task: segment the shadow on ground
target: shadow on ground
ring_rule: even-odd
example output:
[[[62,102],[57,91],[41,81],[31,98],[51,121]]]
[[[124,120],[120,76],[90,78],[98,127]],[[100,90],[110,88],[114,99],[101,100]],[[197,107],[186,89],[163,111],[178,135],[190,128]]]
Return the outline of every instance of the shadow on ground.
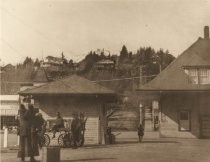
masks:
[[[60,162],[73,162],[86,161],[101,161],[105,160],[105,161],[109,160],[113,160],[117,158],[88,158],[86,159],[77,159],[67,160],[69,159],[65,160],[60,160]],[[38,162],[42,162],[39,160],[35,161]]]
[[[173,141],[143,141],[140,143],[179,143],[181,142]]]
[[[130,144],[146,143],[179,143],[181,142],[170,140],[172,141],[168,141],[156,140],[144,140],[146,141],[138,142],[132,142],[128,141],[124,142],[126,141],[121,142],[117,142],[116,145]]]
[[[106,160],[104,161],[116,159],[117,158],[90,158],[88,159],[80,159],[66,160],[61,160],[61,162],[68,162],[81,161],[99,161],[102,160],[100,161]]]
[[[82,148],[87,149],[94,149],[103,148],[116,147],[120,147],[125,145],[134,144],[149,143],[161,143],[159,144],[164,143],[181,143],[175,140],[146,140],[141,142],[135,141],[119,141],[114,144],[102,145],[87,145],[82,147]]]

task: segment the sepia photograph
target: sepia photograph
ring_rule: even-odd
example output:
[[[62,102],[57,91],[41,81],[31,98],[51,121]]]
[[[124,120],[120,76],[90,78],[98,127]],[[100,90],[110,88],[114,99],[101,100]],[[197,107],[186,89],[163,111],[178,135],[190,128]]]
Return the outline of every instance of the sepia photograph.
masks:
[[[209,33],[210,19],[210,0],[0,0],[0,127],[0,162],[7,162],[210,162],[210,37]]]

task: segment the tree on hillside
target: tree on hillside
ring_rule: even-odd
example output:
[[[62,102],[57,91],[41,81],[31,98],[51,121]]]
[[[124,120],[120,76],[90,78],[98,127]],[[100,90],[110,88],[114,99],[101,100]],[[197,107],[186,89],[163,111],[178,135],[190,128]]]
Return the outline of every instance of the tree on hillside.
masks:
[[[92,52],[94,51],[90,51],[83,61],[85,64],[85,65],[84,69],[82,73],[88,73],[93,66],[96,62],[102,59],[100,54],[100,57],[99,55],[94,52],[96,51]]]
[[[68,62],[63,53],[62,51],[61,55],[62,59],[64,65],[67,65],[68,63]]]
[[[173,55],[169,54],[169,52],[161,49],[157,51],[150,47],[141,47],[137,52],[135,62],[135,66],[137,66],[141,65],[142,67],[142,71],[143,75],[147,76],[151,76],[151,80],[153,78],[152,76],[156,75],[170,64],[175,58]],[[149,78],[148,82],[150,80]]]
[[[119,57],[120,61],[122,61],[126,58],[128,58],[128,51],[125,45],[123,45],[122,50],[120,52],[120,59]]]
[[[73,67],[73,61],[74,60],[70,59],[68,65],[70,68]]]
[[[34,63],[34,66],[39,67],[40,67],[40,62],[38,58],[37,57]]]
[[[33,61],[30,57],[26,57],[26,58],[23,63],[23,66],[26,67],[33,66],[34,62]]]
[[[129,59],[133,59],[132,58],[133,53],[131,52],[129,52],[128,55]]]

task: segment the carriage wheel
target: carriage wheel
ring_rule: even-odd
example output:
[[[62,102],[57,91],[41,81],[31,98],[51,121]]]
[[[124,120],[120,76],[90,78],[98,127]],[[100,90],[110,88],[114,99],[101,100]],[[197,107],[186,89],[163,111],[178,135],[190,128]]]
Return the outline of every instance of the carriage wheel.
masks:
[[[64,147],[65,146],[64,143],[64,139],[63,141],[65,134],[60,134],[58,138],[58,142],[59,146]]]
[[[43,134],[45,135],[41,136],[41,146],[49,146],[50,142],[50,138],[48,134]]]

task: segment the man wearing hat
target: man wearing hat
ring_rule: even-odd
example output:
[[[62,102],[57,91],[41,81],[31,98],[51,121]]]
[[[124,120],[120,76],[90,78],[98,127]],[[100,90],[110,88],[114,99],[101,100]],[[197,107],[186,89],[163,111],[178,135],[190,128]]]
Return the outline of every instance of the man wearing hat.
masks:
[[[55,136],[56,132],[60,129],[58,128],[64,128],[64,121],[60,114],[60,112],[57,112],[56,116],[57,114],[57,117],[55,123],[55,124],[52,129],[53,133],[53,137],[51,138],[55,138]]]

